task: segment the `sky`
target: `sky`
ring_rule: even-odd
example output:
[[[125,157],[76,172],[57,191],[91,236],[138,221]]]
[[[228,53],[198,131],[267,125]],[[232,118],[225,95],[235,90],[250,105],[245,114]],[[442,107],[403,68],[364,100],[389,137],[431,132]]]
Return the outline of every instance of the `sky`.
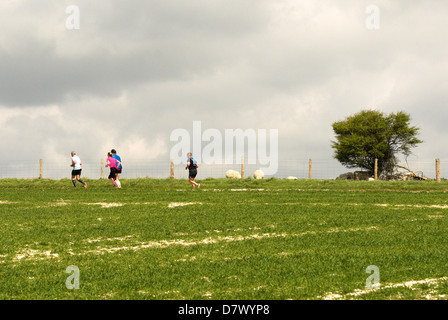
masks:
[[[193,121],[201,121],[202,129],[212,128],[223,132],[227,129],[278,129],[278,160],[309,159],[333,159],[331,141],[335,137],[330,125],[364,109],[374,109],[387,113],[405,111],[411,115],[411,124],[420,127],[420,138],[425,142],[414,150],[413,159],[448,159],[448,150],[445,146],[448,130],[446,123],[448,112],[448,36],[448,2],[444,0],[416,1],[394,0],[188,0],[94,0],[1,0],[0,7],[0,154],[3,161],[45,159],[67,162],[73,149],[83,158],[101,159],[110,148],[116,148],[123,159],[169,159],[173,144],[169,135],[178,128],[193,131]],[[365,23],[373,15],[365,9],[374,4],[379,10],[379,29],[368,29]],[[67,29],[67,20],[74,22],[72,12],[65,12],[71,4],[79,8],[79,29]]]

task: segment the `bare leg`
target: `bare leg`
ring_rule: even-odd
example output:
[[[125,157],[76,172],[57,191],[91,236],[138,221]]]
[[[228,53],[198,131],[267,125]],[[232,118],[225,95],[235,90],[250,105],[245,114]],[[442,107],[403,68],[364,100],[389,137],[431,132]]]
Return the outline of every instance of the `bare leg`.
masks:
[[[189,181],[192,186],[192,188],[194,188],[198,186],[198,185],[194,180],[194,178],[190,178]]]
[[[117,185],[114,179],[112,178],[110,178],[111,183],[112,181],[113,186],[117,187]]]
[[[115,182],[118,188],[121,188],[121,184],[119,180],[119,178],[120,174],[116,174]]]
[[[80,175],[77,175],[76,178],[76,180],[83,184],[86,189],[87,187],[87,183],[84,182],[80,177]]]

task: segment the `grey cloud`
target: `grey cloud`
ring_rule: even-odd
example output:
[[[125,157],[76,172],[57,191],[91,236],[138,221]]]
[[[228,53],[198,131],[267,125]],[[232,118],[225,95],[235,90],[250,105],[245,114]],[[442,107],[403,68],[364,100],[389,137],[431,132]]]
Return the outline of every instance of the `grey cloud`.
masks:
[[[22,115],[3,125],[0,132],[9,137],[10,142],[2,142],[1,148],[25,157],[28,153],[17,149],[14,143],[33,131],[36,135],[25,144],[34,151],[47,141],[58,151],[71,145],[89,154],[102,156],[105,143],[118,144],[140,137],[150,146],[160,138],[168,144],[170,131],[177,128],[191,129],[192,121],[201,120],[204,128],[266,128],[278,128],[280,137],[280,156],[286,158],[331,157],[330,141],[333,137],[331,124],[368,106],[387,112],[402,110],[410,113],[416,124],[421,127],[425,146],[418,149],[420,157],[432,157],[441,136],[446,136],[446,57],[447,53],[445,12],[448,4],[442,1],[409,3],[404,1],[375,1],[381,10],[381,30],[369,32],[364,26],[365,8],[371,2],[346,0],[336,2],[327,0],[297,2],[284,0],[278,2],[252,1],[78,1],[81,11],[81,31],[52,30],[54,22],[64,29],[64,8],[69,2],[48,5],[45,10],[36,5],[22,12],[22,21],[28,17],[42,29],[25,32],[14,24],[1,35],[16,39],[20,45],[0,46],[0,104],[4,110],[27,106],[32,114],[34,107],[57,105],[62,117],[60,124],[53,117],[40,116],[38,122]],[[77,120],[72,128],[65,125],[72,118]],[[17,127],[27,127],[22,134]]]
[[[99,47],[87,56],[81,55],[61,56],[57,54],[57,41],[50,32],[44,39],[28,34],[18,34],[14,36],[23,38],[24,44],[16,51],[0,50],[0,104],[11,106],[43,105],[63,102],[66,97],[93,95],[103,96],[118,95],[123,91],[145,83],[165,81],[172,79],[186,79],[209,72],[229,59],[235,39],[256,31],[262,24],[265,18],[261,2],[250,1],[243,5],[239,2],[233,1],[201,2],[165,1],[147,2],[135,1],[79,2],[83,23],[81,31],[65,31],[65,35],[74,47],[81,47],[89,44]],[[244,13],[251,9],[249,17]],[[92,37],[97,40],[90,43]]]

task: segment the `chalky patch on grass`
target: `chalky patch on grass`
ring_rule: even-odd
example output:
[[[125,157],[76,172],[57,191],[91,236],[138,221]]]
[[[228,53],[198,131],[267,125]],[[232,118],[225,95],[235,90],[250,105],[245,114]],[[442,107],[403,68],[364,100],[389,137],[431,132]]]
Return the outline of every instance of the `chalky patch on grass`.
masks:
[[[407,288],[413,290],[418,290],[419,285],[435,286],[437,288],[439,283],[448,281],[448,277],[443,277],[439,278],[434,278],[419,280],[412,280],[400,283],[394,283],[383,285],[376,289],[357,289],[351,292],[344,294],[332,293],[331,291],[322,297],[321,296],[317,297],[326,300],[340,300],[353,297],[357,297],[377,291],[382,290],[400,288]],[[436,289],[431,289],[425,296],[426,299],[432,300],[435,298],[439,299],[442,298],[446,298],[446,295],[433,296],[438,294]]]
[[[121,203],[109,203],[99,202],[97,203],[85,203],[88,205],[100,205],[102,209],[103,208],[105,208],[120,207],[124,205]]]
[[[186,203],[178,202],[172,202],[168,204],[168,208],[182,207],[183,206],[194,205],[199,204],[197,205],[202,205],[202,203],[200,202],[190,202]]]

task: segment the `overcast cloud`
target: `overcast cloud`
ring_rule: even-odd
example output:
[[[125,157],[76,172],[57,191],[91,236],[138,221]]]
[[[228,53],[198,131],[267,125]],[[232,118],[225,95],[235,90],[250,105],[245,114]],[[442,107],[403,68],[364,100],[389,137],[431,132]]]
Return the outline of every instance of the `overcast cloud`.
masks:
[[[203,129],[279,129],[279,159],[331,159],[333,152],[330,141],[334,138],[331,124],[365,108],[372,108],[389,113],[402,110],[411,114],[413,124],[419,126],[424,143],[413,151],[416,159],[448,158],[448,151],[444,144],[448,131],[447,120],[448,84],[447,1],[363,0],[191,0],[187,1],[85,0],[1,0],[0,5],[0,151],[3,160],[59,159],[64,162],[73,148],[84,158],[99,159],[113,146],[127,159],[168,159],[171,146],[170,133],[177,128],[192,130],[193,120],[201,120]],[[65,9],[75,3],[81,11],[80,30],[67,30]],[[368,30],[365,26],[367,5],[377,5],[380,10],[380,30]]]

